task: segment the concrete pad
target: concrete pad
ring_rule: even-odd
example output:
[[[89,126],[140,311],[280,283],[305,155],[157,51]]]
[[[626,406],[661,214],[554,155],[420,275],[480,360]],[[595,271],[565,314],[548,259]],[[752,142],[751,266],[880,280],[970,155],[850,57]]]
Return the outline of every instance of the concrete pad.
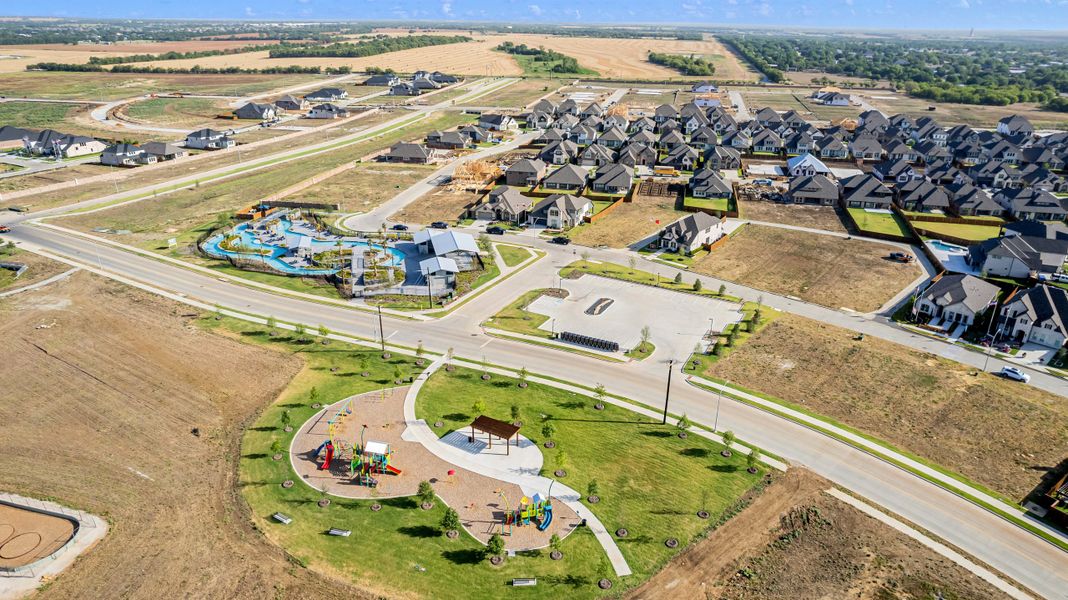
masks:
[[[564,299],[542,296],[528,306],[529,311],[551,317],[540,328],[544,330],[566,331],[616,342],[626,351],[640,344],[642,326],[648,325],[651,331],[650,341],[656,346],[655,355],[661,360],[686,358],[712,327],[718,332],[728,324],[739,322],[743,317],[739,304],[669,290],[590,275],[586,275],[578,279],[562,280],[561,284],[570,294]],[[612,299],[612,303],[599,314],[592,315],[585,312],[602,298]]]

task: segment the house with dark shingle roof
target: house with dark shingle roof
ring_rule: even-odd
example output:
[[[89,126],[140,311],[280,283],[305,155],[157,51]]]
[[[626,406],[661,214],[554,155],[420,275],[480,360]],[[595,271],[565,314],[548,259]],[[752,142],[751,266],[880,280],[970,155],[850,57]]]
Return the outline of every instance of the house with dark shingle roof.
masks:
[[[1068,291],[1061,288],[1047,285],[1038,285],[1021,293],[1016,294],[1007,299],[999,315],[999,330],[1003,328],[1008,336],[1019,342],[1030,342],[1053,348],[1062,348],[1068,336]]]
[[[702,168],[695,172],[689,181],[690,195],[696,198],[730,198],[732,195],[732,187],[722,178],[717,170],[710,168]]]
[[[949,197],[942,188],[925,179],[913,179],[903,184],[896,186],[894,190],[897,204],[906,211],[936,213],[948,213],[950,209]]]
[[[311,102],[332,102],[347,98],[348,94],[344,89],[328,87],[317,90],[305,95],[304,98]]]
[[[786,196],[788,201],[798,204],[814,204],[828,206],[832,205],[839,199],[839,191],[837,185],[824,175],[820,174],[804,175],[792,178]]]
[[[593,210],[593,202],[586,198],[568,194],[554,194],[542,200],[529,210],[527,221],[530,226],[542,226],[547,228],[560,230],[569,229],[581,223],[585,217],[591,214]]]
[[[427,164],[433,159],[435,155],[434,151],[421,144],[401,142],[392,146],[389,152],[382,156],[382,161],[391,162],[421,164]]]
[[[701,155],[694,149],[689,146],[684,144],[676,147],[671,150],[662,162],[663,164],[671,166],[684,171],[691,171],[696,167]]]
[[[345,118],[349,116],[349,112],[347,109],[331,103],[325,103],[314,106],[306,116],[310,119],[332,119]]]
[[[1020,115],[1015,114],[1001,118],[997,126],[997,132],[1003,135],[1030,134],[1034,133],[1034,127],[1028,119]]]
[[[723,146],[717,146],[706,152],[705,157],[705,166],[719,170],[738,169],[741,165],[741,153],[735,148]]]
[[[561,140],[550,144],[543,149],[539,155],[541,159],[551,164],[555,164],[559,165],[568,163],[576,157],[578,153],[578,146],[573,142],[569,140]]]
[[[455,150],[470,147],[474,145],[470,138],[457,131],[433,131],[426,136],[426,145],[431,148]]]
[[[654,165],[658,159],[658,153],[652,146],[640,143],[630,143],[622,148],[617,157],[616,162],[634,167],[640,165],[645,166]]]
[[[547,168],[546,163],[538,159],[522,159],[508,167],[505,171],[505,176],[506,184],[510,186],[533,188],[544,176]]]
[[[844,160],[848,158],[849,154],[849,149],[838,137],[829,135],[822,138],[816,142],[816,148],[818,149],[820,158],[827,160]]]
[[[186,135],[186,148],[215,150],[229,148],[234,146],[237,143],[225,133],[214,130],[209,128],[205,128]]]
[[[579,191],[585,186],[588,174],[586,169],[573,164],[567,164],[547,175],[542,182],[542,188],[549,190],[556,190]]]
[[[872,168],[872,174],[881,181],[885,183],[903,184],[920,177],[906,159],[899,159],[897,160],[889,160],[878,163]]]
[[[966,261],[975,268],[980,269],[987,276],[994,276],[1026,279],[1041,273],[1055,273],[1062,269],[1064,263],[1068,258],[1068,240],[1053,239],[1015,235],[998,238],[994,238],[969,246]]]
[[[605,146],[596,144],[593,144],[586,147],[579,155],[578,164],[587,167],[599,167],[611,164],[615,162],[616,154],[613,150]]]
[[[1057,197],[1048,191],[1024,188],[1022,189],[1009,189],[1001,190],[994,198],[1010,215],[1019,220],[1031,219],[1041,221],[1063,221],[1068,214],[1065,207],[1068,203],[1065,199]]]
[[[591,186],[594,192],[609,194],[626,194],[629,190],[633,181],[634,171],[632,167],[622,164],[613,164],[596,170]]]
[[[977,317],[992,307],[999,291],[998,287],[974,276],[962,274],[944,275],[937,279],[923,292],[917,297],[913,307],[913,315],[928,320],[942,320],[951,323],[969,326],[973,324]]]
[[[944,189],[950,198],[950,202],[954,212],[960,216],[1000,216],[1003,212],[1003,207],[995,201],[987,191],[963,180],[962,182],[946,185]]]
[[[840,193],[843,205],[847,208],[890,209],[892,198],[892,191],[876,178],[869,174],[858,174],[839,181]]]
[[[528,211],[533,203],[533,199],[520,193],[519,189],[506,185],[502,185],[494,188],[487,197],[486,201],[478,205],[474,210],[475,219],[516,223],[526,222]]]
[[[101,153],[100,160],[101,164],[112,166],[122,166],[127,167],[136,166],[144,164],[151,164],[157,162],[157,158],[153,155],[147,153],[141,148],[135,145],[127,143],[120,143],[109,146]]]
[[[274,102],[275,106],[282,110],[293,111],[299,111],[306,110],[310,104],[307,100],[291,95],[286,95],[279,98]]]
[[[657,235],[657,247],[672,252],[690,254],[699,249],[708,246],[724,236],[723,224],[725,220],[723,217],[716,217],[704,212],[696,212],[681,218],[662,229]]]
[[[383,73],[374,75],[363,81],[362,85],[384,87],[391,87],[398,84],[400,81],[399,77],[392,73]]]
[[[140,146],[146,153],[156,157],[157,161],[172,160],[187,156],[188,152],[183,148],[171,143],[157,142],[148,142]]]

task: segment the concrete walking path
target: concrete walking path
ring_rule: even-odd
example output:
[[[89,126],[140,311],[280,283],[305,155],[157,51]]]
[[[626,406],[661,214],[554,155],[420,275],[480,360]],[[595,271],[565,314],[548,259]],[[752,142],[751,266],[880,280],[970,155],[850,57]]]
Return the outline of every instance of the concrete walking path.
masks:
[[[38,282],[6,291],[0,292],[0,299],[24,292],[40,288],[65,278],[80,270],[80,267],[74,267],[66,271]]]

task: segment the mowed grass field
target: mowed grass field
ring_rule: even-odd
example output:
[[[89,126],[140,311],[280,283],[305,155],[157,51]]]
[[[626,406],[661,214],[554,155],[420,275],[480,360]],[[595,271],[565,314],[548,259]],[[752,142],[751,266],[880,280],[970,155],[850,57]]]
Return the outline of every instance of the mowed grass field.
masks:
[[[374,208],[406,188],[430,175],[437,167],[430,165],[401,165],[386,163],[362,163],[344,172],[329,178],[322,182],[295,193],[290,199],[309,202],[340,203],[343,212],[364,212]]]
[[[889,115],[904,113],[916,118],[923,116],[934,117],[942,126],[965,124],[975,127],[995,127],[998,121],[1005,116],[1017,114],[1028,118],[1037,129],[1068,129],[1068,113],[1064,113],[1041,110],[1036,103],[1021,103],[1004,106],[985,106],[936,102],[918,98],[913,98],[897,93],[877,91],[869,91],[861,95],[876,108]],[[934,111],[927,110],[931,106],[935,107]]]
[[[872,337],[856,342],[853,332],[792,315],[783,315],[709,368],[708,374],[787,401],[860,430],[966,476],[1018,500],[1036,486],[1046,471],[1064,460],[1064,448],[1068,447],[1068,408],[1061,397],[989,374],[972,375],[967,366]]]
[[[862,312],[875,311],[911,283],[922,271],[918,265],[896,263],[885,259],[892,247],[882,244],[821,234],[750,224],[734,234],[727,243],[694,262],[690,270],[781,294],[796,296],[804,300],[833,308],[847,308]]]
[[[183,91],[189,93],[221,95],[246,95],[326,80],[327,76],[311,75],[239,75],[148,74],[37,72],[20,72],[0,73],[0,96],[57,99],[80,99],[98,101],[108,101],[152,93]]]
[[[231,110],[225,101],[205,98],[151,98],[131,103],[120,109],[120,116],[139,123],[145,123],[164,126],[195,126],[211,122],[219,115],[229,115]]]
[[[235,489],[240,436],[249,421],[283,389],[304,364],[300,355],[273,352],[214,335],[188,325],[196,310],[83,272],[62,283],[0,300],[0,334],[6,342],[0,372],[5,387],[0,412],[5,434],[0,437],[0,475],[6,491],[48,499],[105,517],[110,527],[106,537],[34,594],[37,599],[170,597],[178,589],[191,598],[277,597],[312,599],[351,597],[368,598],[357,589],[296,567],[247,523],[251,516]]]
[[[139,131],[126,133],[102,127],[94,127],[89,114],[94,105],[85,104],[10,101],[0,103],[0,123],[7,125],[35,130],[50,128],[66,133],[96,137],[107,140],[117,140],[127,136],[138,141],[148,141],[161,138],[159,133]]]

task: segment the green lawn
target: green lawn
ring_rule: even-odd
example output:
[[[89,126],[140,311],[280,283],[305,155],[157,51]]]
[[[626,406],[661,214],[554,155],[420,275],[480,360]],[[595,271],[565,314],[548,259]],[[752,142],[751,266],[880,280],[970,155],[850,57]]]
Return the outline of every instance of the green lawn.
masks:
[[[675,284],[672,278],[666,278],[653,273],[612,263],[597,263],[579,260],[561,269],[560,274],[565,277],[578,270],[585,273],[642,284],[651,285],[678,292],[689,293],[712,298],[717,298],[732,302],[739,300],[731,296],[720,296],[717,290],[704,288],[700,290],[694,290],[692,280],[687,280],[684,275],[682,283]]]
[[[918,230],[926,231],[933,237],[938,237],[939,234],[970,241],[977,242],[996,237],[1000,234],[1001,229],[1000,225],[980,225],[947,223],[949,222],[914,221],[913,226]]]
[[[655,350],[655,345],[650,342],[641,342],[638,346],[624,353],[626,357],[637,360],[643,360],[651,355]]]
[[[523,75],[529,77],[565,77],[573,75],[579,75],[596,76],[600,74],[596,71],[580,66],[577,72],[573,73],[557,73],[550,70],[561,61],[536,61],[534,56],[530,56],[515,54],[511,55],[523,70]]]
[[[485,324],[498,329],[533,336],[547,338],[551,336],[550,332],[538,328],[547,320],[548,316],[542,315],[527,311],[526,307],[544,293],[547,289],[536,289],[524,293],[520,297],[485,321]]]
[[[870,232],[897,236],[907,238],[911,237],[906,225],[896,213],[877,213],[869,212],[862,208],[847,208],[848,212],[855,222],[861,233]]]
[[[531,257],[530,251],[525,248],[521,247],[503,244],[497,244],[496,248],[506,266],[514,267]]]
[[[80,105],[61,103],[21,102],[0,102],[0,123],[25,128],[51,128],[58,127],[62,130],[62,125],[70,113]]]
[[[416,415],[429,423],[441,420],[444,426],[434,429],[439,436],[468,425],[473,417],[472,404],[476,398],[486,403],[485,415],[511,421],[511,405],[519,405],[525,425],[521,433],[540,444],[547,439],[541,434],[542,423],[547,415],[556,429],[552,439],[557,445],[553,450],[542,449],[546,459],[543,475],[558,468],[557,457],[565,453],[567,476],[560,481],[585,494],[590,481],[597,480],[601,502],[589,506],[611,532],[625,526],[630,534],[618,544],[635,574],[623,583],[632,587],[653,573],[679,551],[667,548],[663,542],[670,537],[678,538],[682,549],[701,534],[739,498],[759,481],[759,477],[747,474],[741,453],[725,459],[719,453],[723,446],[695,435],[680,440],[673,424],[663,425],[609,404],[603,411],[594,410],[594,399],[532,382],[526,390],[518,389],[516,379],[495,375],[491,381],[482,381],[476,370],[458,369],[451,373],[440,370],[428,380],[417,400]],[[695,513],[703,508],[713,515],[708,521],[698,518]],[[450,597],[439,590],[438,597]]]
[[[730,210],[731,200],[726,198],[697,198],[688,195],[684,197],[683,206],[687,208],[706,209],[725,211]]]
[[[616,200],[592,200],[593,206],[593,210],[592,214],[595,215],[601,212],[614,204]],[[585,197],[590,197],[588,193]]]

